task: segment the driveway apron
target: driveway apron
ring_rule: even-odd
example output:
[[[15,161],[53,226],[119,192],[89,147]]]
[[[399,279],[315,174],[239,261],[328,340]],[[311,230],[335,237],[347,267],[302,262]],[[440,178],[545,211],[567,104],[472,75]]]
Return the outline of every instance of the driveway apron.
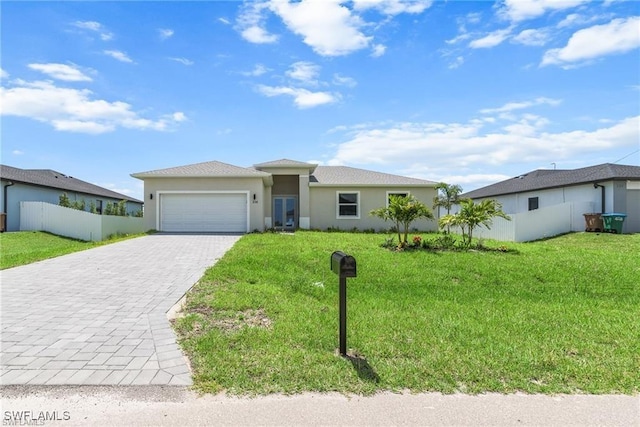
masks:
[[[144,385],[148,384],[191,385],[191,376],[187,361],[176,342],[176,337],[167,318],[167,312],[202,276],[241,236],[231,235],[190,235],[156,234],[119,242],[0,272],[1,317],[0,352],[0,384],[79,385]]]

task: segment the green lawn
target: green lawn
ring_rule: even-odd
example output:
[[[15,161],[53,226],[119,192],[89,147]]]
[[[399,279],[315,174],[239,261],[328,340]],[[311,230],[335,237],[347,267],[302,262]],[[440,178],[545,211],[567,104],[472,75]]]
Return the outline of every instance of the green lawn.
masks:
[[[371,393],[381,390],[399,390],[479,393],[483,392],[574,393],[639,393],[640,385],[640,235],[578,233],[526,244],[486,242],[487,246],[507,245],[508,252],[492,251],[444,252],[416,251],[394,252],[380,247],[386,235],[366,234],[298,232],[294,234],[253,234],[243,237],[188,295],[186,315],[174,324],[191,359],[196,389],[207,392],[225,391],[236,394],[293,393],[305,391]],[[340,249],[356,257],[359,277],[348,280],[348,345],[352,358],[336,357],[338,342],[338,279],[329,269],[331,252]]]
[[[27,264],[46,259],[70,253],[88,249],[124,239],[139,236],[135,235],[120,236],[101,242],[87,242],[59,236],[44,232],[36,231],[26,231],[22,232],[9,232],[0,234],[0,269],[4,269]]]

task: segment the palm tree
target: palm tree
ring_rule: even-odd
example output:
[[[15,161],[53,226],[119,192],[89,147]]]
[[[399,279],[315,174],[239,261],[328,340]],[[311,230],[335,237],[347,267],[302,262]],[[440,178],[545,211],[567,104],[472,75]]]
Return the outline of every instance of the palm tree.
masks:
[[[461,209],[456,215],[447,215],[441,218],[440,223],[441,226],[448,226],[452,225],[460,227],[462,231],[463,243],[466,247],[470,247],[473,236],[473,232],[479,225],[483,225],[489,229],[494,217],[500,217],[510,221],[510,217],[502,211],[502,206],[497,200],[491,199],[486,199],[476,203],[470,199],[465,199],[460,201]]]
[[[437,196],[433,199],[433,208],[435,209],[441,207],[445,208],[447,211],[447,216],[450,215],[451,209],[453,205],[459,204],[461,200],[459,196],[462,192],[462,186],[455,184],[448,184],[443,182],[439,182],[435,187],[438,192]],[[450,225],[447,224],[447,233],[450,233]]]
[[[399,243],[402,246],[406,246],[407,242],[410,225],[415,221],[421,218],[434,219],[433,215],[430,209],[423,203],[419,201],[412,195],[406,196],[394,195],[390,195],[388,207],[380,208],[371,211],[370,215],[394,222],[398,233]],[[401,236],[401,229],[403,233]]]

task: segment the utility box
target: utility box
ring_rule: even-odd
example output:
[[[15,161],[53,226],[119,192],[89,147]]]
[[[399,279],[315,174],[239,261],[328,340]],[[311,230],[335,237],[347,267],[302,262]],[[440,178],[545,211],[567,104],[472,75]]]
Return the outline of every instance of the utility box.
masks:
[[[346,254],[340,251],[336,251],[332,253],[331,260],[331,270],[342,278],[353,277],[357,277],[356,265],[356,261],[354,257]]]

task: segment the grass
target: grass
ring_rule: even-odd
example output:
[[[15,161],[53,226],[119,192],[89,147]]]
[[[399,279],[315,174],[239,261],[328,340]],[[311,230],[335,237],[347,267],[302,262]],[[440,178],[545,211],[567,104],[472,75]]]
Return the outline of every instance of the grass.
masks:
[[[567,393],[636,393],[640,392],[640,263],[640,236],[579,233],[531,243],[484,242],[489,247],[507,246],[509,251],[417,251],[395,252],[380,247],[385,235],[299,232],[292,234],[253,234],[243,237],[202,279],[188,295],[185,316],[174,323],[194,369],[194,384],[199,391],[238,394],[296,393],[310,391],[370,394],[381,390],[422,392],[426,391],[478,393],[486,392]],[[343,250],[357,259],[358,278],[348,279],[348,358],[338,357],[338,279],[329,269],[329,257],[333,250]]]
[[[101,242],[89,242],[63,237],[40,231],[24,231],[22,232],[9,232],[0,234],[0,269],[5,269],[27,264],[42,260],[51,258],[74,252],[80,251],[126,239],[140,236],[145,234],[127,235],[118,235]]]

